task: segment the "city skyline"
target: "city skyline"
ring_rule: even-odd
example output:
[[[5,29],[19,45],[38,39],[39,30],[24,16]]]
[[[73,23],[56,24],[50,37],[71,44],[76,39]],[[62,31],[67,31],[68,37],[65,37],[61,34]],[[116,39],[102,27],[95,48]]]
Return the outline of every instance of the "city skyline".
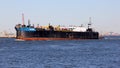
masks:
[[[97,31],[105,33],[106,32],[111,32],[120,33],[120,18],[120,13],[119,15],[120,9],[119,10],[120,5],[120,1],[118,0],[101,0],[97,1],[95,0],[73,0],[62,0],[58,1],[54,0],[49,1],[47,0],[36,0],[32,1],[26,0],[16,0],[10,1],[6,0],[2,0],[0,3],[1,13],[0,12],[1,17],[0,24],[0,32],[5,31],[9,31],[9,29],[14,32],[15,32],[14,27],[16,24],[21,23],[22,25],[22,13],[24,13],[25,17],[25,23],[26,25],[29,18],[32,24],[38,25],[36,24],[44,25],[48,25],[48,23],[51,23],[53,25],[80,25],[82,24],[87,27],[87,25],[89,22],[89,17],[93,18],[92,19],[92,27]]]

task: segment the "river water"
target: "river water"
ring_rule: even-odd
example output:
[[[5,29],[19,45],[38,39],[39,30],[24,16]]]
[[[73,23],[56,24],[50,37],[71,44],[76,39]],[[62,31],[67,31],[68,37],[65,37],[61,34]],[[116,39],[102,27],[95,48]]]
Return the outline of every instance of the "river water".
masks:
[[[18,41],[13,38],[0,38],[0,68],[119,68],[120,66],[120,39],[112,39],[94,40],[70,40],[54,41],[48,40],[50,41]]]

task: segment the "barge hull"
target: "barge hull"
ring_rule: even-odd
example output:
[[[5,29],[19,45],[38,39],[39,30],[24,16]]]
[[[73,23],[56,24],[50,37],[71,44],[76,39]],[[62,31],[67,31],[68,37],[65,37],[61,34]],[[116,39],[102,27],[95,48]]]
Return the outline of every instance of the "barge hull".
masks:
[[[98,32],[69,32],[55,31],[17,31],[17,38],[16,36],[17,39],[28,40],[74,40],[89,39],[98,39],[99,37],[97,36],[99,36]]]

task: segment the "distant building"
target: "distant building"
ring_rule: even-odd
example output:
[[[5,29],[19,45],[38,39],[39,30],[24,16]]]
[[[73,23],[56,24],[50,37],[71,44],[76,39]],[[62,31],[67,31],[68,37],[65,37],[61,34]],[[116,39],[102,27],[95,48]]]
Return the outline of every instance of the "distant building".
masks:
[[[15,37],[15,33],[10,32],[6,31],[2,31],[1,33],[0,31],[0,37]]]

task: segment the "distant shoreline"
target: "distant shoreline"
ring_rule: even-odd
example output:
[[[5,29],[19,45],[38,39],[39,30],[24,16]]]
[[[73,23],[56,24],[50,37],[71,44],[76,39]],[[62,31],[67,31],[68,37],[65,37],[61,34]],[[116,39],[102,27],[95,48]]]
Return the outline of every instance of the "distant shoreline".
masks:
[[[16,38],[14,37],[0,37],[1,38]]]

